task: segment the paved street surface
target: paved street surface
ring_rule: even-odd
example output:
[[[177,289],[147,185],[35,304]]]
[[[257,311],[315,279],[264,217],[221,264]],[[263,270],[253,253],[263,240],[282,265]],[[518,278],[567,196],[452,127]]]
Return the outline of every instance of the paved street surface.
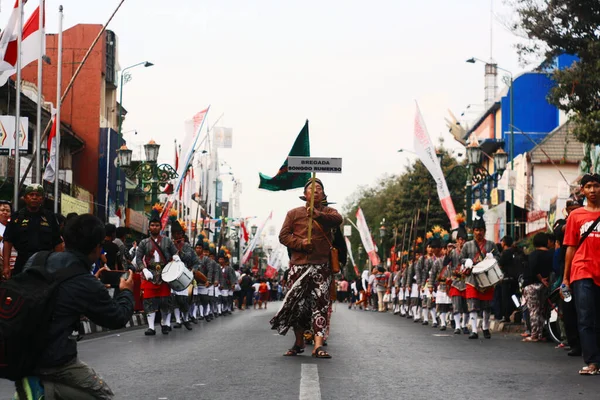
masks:
[[[293,341],[292,336],[280,337],[269,329],[268,321],[280,303],[272,303],[269,310],[236,312],[232,316],[220,318],[210,323],[201,322],[193,331],[175,330],[167,336],[144,337],[143,330],[130,330],[115,334],[94,337],[79,343],[80,358],[94,367],[112,387],[118,399],[339,399],[527,399],[554,399],[597,398],[600,377],[579,377],[576,372],[583,364],[582,360],[567,357],[564,350],[555,349],[553,344],[522,343],[516,335],[502,336],[497,334],[490,340],[469,341],[466,335],[455,336],[393,315],[350,310],[338,304],[332,318],[333,326],[327,350],[335,357],[330,360],[316,360],[308,353],[295,357],[281,357]],[[11,382],[0,381],[0,399],[9,399],[13,392]]]

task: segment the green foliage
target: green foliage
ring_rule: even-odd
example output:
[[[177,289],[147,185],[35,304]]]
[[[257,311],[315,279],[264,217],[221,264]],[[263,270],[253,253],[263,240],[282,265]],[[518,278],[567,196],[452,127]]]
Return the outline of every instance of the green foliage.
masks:
[[[551,91],[548,97],[549,102],[572,115],[572,120],[576,123],[575,134],[580,142],[600,145],[600,61],[600,2],[596,0],[512,0],[511,2],[515,8],[519,17],[519,22],[512,27],[516,31],[523,32],[531,41],[517,46],[522,61],[530,56],[543,56],[546,66],[551,66],[557,55],[566,54],[578,55],[580,61],[561,71],[553,70],[552,75],[557,84]]]
[[[382,244],[388,255],[391,248],[394,244],[399,252],[402,248],[402,240],[404,236],[404,248],[407,249],[411,221],[419,214],[417,225],[413,230],[413,241],[416,236],[425,237],[425,225],[427,221],[428,231],[435,225],[439,225],[450,231],[450,222],[440,204],[435,183],[429,172],[421,162],[418,161],[406,168],[402,174],[381,177],[376,184],[371,187],[359,187],[350,200],[344,205],[343,214],[355,223],[358,206],[362,209],[371,232],[379,248],[381,256]],[[455,208],[457,212],[463,212],[465,205],[465,183],[467,178],[466,171],[463,166],[458,166],[458,161],[444,149],[440,149],[443,154],[442,167]],[[357,250],[360,243],[360,236],[354,228],[350,239],[353,254],[360,270],[366,265],[367,255],[363,253],[360,259]],[[387,234],[383,241],[380,239],[379,229],[384,218]],[[427,213],[428,198],[430,200],[429,213]]]

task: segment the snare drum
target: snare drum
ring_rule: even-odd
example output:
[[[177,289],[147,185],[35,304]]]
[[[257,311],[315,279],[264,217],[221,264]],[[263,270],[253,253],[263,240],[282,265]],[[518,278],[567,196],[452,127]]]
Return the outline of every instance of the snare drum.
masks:
[[[472,273],[477,283],[480,288],[487,288],[492,287],[501,282],[503,278],[503,274],[496,260],[494,259],[485,259],[485,260],[475,265],[472,270]]]
[[[173,290],[178,291],[186,290],[193,280],[193,276],[191,271],[187,268],[183,262],[177,261],[172,261],[163,268],[161,276],[163,281],[167,283]]]

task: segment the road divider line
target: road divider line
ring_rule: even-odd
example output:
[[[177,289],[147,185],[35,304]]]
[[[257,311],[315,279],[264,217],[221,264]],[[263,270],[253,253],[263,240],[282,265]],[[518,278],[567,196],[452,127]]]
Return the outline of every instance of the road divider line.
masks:
[[[301,376],[299,396],[299,400],[321,400],[320,384],[319,380],[318,367],[316,364],[301,364]]]

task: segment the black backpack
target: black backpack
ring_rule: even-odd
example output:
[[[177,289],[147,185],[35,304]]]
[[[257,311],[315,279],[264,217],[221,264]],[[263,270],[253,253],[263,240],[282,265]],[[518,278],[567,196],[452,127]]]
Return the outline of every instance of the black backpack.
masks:
[[[32,374],[41,356],[47,345],[47,335],[52,318],[55,302],[55,292],[59,284],[72,277],[88,273],[82,266],[73,266],[62,269],[52,274],[47,272],[45,266],[47,260],[52,251],[43,251],[35,254],[31,266],[11,279],[0,284],[0,378],[15,381]]]

